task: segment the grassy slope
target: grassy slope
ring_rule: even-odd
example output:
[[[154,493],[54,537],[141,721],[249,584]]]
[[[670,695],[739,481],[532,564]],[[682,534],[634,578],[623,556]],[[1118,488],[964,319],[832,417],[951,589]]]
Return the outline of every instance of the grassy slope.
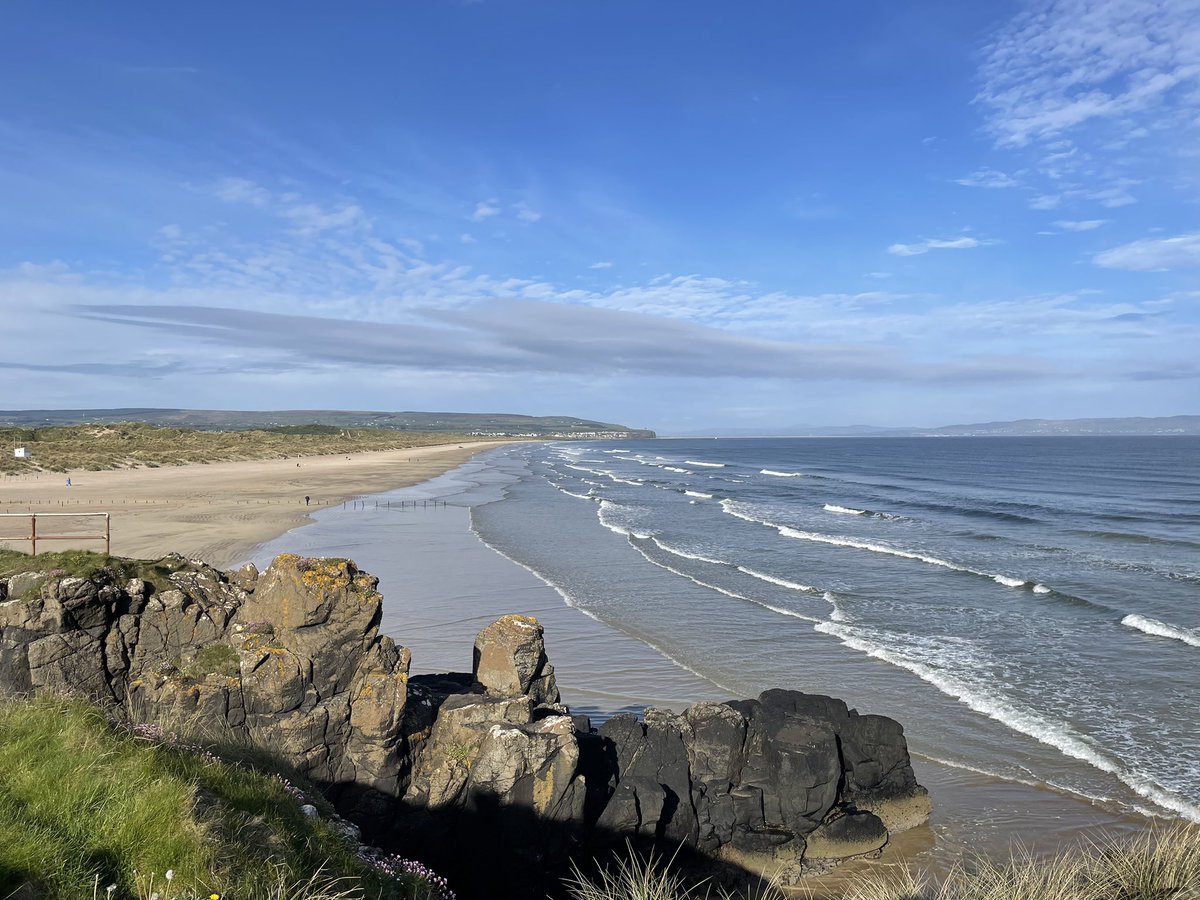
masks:
[[[26,426],[72,425],[86,423],[118,423],[132,421],[205,430],[229,430],[260,429],[276,426],[304,426],[315,423],[343,428],[388,428],[412,432],[502,432],[508,434],[536,434],[585,431],[627,431],[626,426],[567,416],[534,416],[500,413],[400,412],[332,410],[295,410],[251,411],[127,408],[121,409],[0,411],[0,424]]]
[[[385,429],[290,428],[273,431],[213,432],[131,423],[108,425],[85,425],[45,428],[0,428],[0,472],[65,471],[71,469],[99,470],[125,467],[175,465],[224,461],[262,459],[407,448],[479,440],[460,434],[432,432],[414,433]],[[24,445],[32,449],[32,460],[14,459],[11,447]]]
[[[116,885],[111,900],[161,893],[162,900],[220,895],[229,898],[329,898],[343,896],[414,898],[439,897],[439,892],[419,876],[384,877],[366,865],[326,818],[304,816],[295,792],[329,812],[314,790],[245,763],[235,765],[213,755],[134,735],[109,723],[97,708],[78,702],[42,697],[31,702],[0,702],[0,897],[76,897],[105,896],[105,886]],[[164,876],[169,869],[175,874],[169,885]]]

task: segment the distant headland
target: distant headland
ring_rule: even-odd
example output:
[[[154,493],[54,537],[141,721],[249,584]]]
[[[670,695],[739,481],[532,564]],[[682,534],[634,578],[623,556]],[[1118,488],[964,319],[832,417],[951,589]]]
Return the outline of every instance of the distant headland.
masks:
[[[667,435],[673,437],[949,437],[994,436],[1111,436],[1200,435],[1200,415],[1178,415],[1166,417],[1126,417],[1059,419],[1026,419],[985,423],[949,425],[929,428],[913,427],[884,427],[867,425],[833,426],[797,425],[772,428],[720,428]]]

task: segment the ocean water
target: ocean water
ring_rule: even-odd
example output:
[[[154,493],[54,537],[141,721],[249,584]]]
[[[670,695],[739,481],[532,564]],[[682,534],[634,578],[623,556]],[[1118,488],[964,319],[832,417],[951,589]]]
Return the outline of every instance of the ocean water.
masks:
[[[1096,438],[750,439],[520,445],[483,455],[455,475],[462,485],[434,491],[471,508],[472,527],[483,541],[553,586],[566,604],[632,636],[731,696],[750,696],[774,686],[839,695],[864,712],[889,714],[903,723],[915,755],[955,767],[1067,793],[1114,812],[1200,820],[1200,438]]]

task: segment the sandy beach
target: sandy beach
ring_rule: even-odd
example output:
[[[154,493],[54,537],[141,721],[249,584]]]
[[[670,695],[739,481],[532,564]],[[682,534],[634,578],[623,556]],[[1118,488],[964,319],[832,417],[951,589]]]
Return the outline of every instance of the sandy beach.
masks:
[[[506,443],[496,441],[428,446],[410,449],[258,461],[244,461],[183,466],[5,476],[0,482],[0,513],[77,513],[106,512],[111,514],[111,553],[122,556],[154,559],[172,551],[202,558],[217,566],[231,566],[247,559],[254,547],[306,522],[311,511],[340,505],[351,498],[420,483],[454,467],[482,451]],[[100,534],[104,529],[100,519],[54,517],[39,520],[39,534]],[[0,517],[0,546],[29,551],[29,519]],[[45,541],[38,550],[57,550],[76,547],[103,550],[103,541]]]

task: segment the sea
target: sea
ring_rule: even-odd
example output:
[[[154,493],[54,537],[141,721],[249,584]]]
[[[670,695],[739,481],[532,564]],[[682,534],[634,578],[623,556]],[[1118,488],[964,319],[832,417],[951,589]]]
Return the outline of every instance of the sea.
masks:
[[[913,756],[964,772],[1059,792],[1119,814],[1200,821],[1200,437],[724,439],[517,444],[487,452],[438,480],[392,497],[434,497],[468,510],[470,527],[481,541],[552,587],[559,601],[707,686],[707,695],[744,697],[778,686],[841,697],[862,712],[889,715],[903,723]],[[613,657],[611,667],[628,677],[638,660]]]

